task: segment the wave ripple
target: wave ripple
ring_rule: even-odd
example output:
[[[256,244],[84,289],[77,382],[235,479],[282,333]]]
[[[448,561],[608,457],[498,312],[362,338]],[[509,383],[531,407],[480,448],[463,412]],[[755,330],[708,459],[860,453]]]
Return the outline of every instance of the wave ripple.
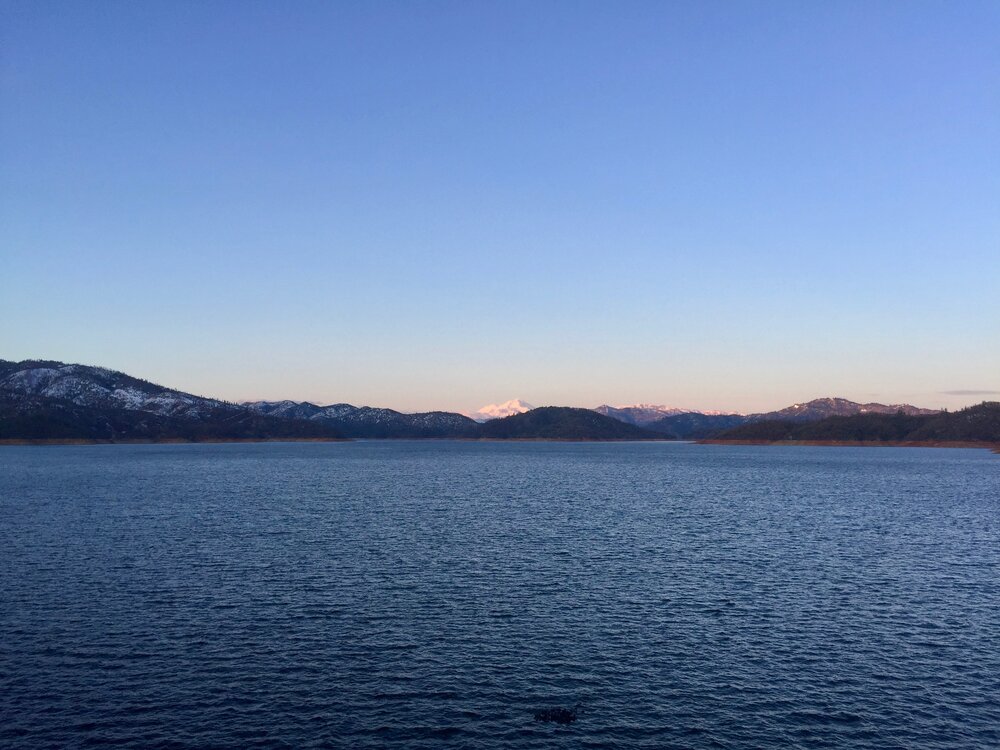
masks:
[[[225,747],[712,748],[758,747],[959,748],[1000,747],[1000,463],[986,451],[660,445],[389,443],[5,448],[0,458],[0,746],[16,748],[103,745],[149,748]]]

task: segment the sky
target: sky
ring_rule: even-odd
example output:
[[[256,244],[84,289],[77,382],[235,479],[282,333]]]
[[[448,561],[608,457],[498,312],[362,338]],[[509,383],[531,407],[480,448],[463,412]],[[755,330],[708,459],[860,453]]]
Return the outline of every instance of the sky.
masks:
[[[760,411],[823,396],[953,408],[1000,396],[1000,4],[996,2],[198,2],[60,2],[0,0],[0,359],[42,358],[107,366],[186,391],[236,400],[268,398],[466,411],[517,396],[537,405],[662,403],[689,408]]]

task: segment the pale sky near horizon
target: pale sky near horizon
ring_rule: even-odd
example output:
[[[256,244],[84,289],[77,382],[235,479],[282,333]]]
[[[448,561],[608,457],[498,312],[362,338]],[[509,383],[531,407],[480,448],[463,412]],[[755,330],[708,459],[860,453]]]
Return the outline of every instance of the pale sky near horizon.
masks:
[[[278,398],[462,411],[517,397],[538,405],[655,402],[691,408],[760,411],[823,396],[954,408],[1000,395],[1000,2],[421,2],[0,2],[0,358],[50,358],[107,366],[184,390],[236,400]]]

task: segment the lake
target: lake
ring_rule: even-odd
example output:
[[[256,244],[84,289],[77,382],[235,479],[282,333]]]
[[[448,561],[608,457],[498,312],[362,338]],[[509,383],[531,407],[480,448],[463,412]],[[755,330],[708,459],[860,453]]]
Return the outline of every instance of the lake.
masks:
[[[971,748],[1000,746],[1000,457],[983,450],[718,446],[659,443],[605,444],[386,441],[353,443],[23,447],[0,447],[0,747],[116,745],[143,747],[745,748],[750,747]],[[539,710],[577,707],[577,720],[569,725],[534,720]]]

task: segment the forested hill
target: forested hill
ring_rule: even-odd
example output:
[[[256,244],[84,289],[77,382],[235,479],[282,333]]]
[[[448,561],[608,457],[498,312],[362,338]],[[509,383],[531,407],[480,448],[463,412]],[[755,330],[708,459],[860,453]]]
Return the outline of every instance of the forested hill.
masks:
[[[663,439],[664,436],[600,414],[589,409],[562,407],[540,407],[524,413],[490,421],[481,425],[477,437],[485,439],[544,439],[567,440],[634,440]]]
[[[775,442],[792,441],[897,443],[920,442],[967,442],[1000,443],[1000,402],[985,402],[954,412],[942,412],[930,415],[886,414],[867,413],[850,416],[835,416],[809,423],[800,423],[788,420],[769,420],[742,425],[719,433],[713,437],[718,440]]]

